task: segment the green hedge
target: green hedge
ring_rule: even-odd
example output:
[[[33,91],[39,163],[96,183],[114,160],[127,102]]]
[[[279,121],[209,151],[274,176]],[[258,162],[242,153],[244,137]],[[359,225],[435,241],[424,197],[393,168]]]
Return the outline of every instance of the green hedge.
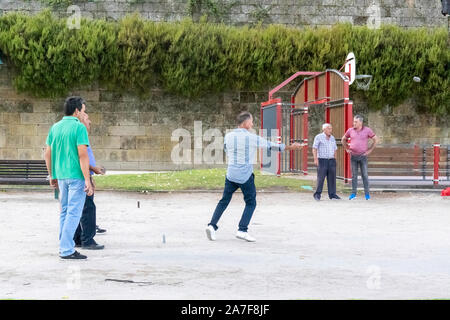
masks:
[[[309,28],[300,30],[277,25],[262,27],[234,27],[203,22],[197,23],[187,20],[176,23],[157,23],[143,20],[137,15],[128,16],[119,22],[108,22],[104,20],[82,20],[81,30],[69,30],[66,26],[66,19],[56,19],[48,10],[35,16],[16,13],[0,16],[0,49],[19,72],[14,82],[18,90],[46,97],[62,96],[74,87],[91,84],[97,81],[103,86],[113,90],[134,92],[142,95],[148,92],[149,86],[160,86],[170,92],[190,97],[198,97],[207,93],[228,90],[262,90],[277,84],[298,70],[323,70],[327,68],[339,68],[350,50],[356,53],[358,74],[370,74],[374,76],[370,90],[362,93],[368,98],[370,109],[379,109],[386,104],[397,105],[409,97],[416,97],[427,112],[444,115],[450,113],[450,81],[449,68],[450,54],[447,30],[443,28],[406,30],[395,26],[385,26],[377,30],[343,24],[339,24],[331,28]],[[422,80],[419,84],[412,81],[413,76],[419,76]]]

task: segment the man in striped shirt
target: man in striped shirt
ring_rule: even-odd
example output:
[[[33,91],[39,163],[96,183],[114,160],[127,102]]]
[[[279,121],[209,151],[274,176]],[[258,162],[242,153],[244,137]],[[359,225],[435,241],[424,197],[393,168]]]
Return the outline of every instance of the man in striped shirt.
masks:
[[[313,145],[313,149],[314,162],[317,167],[317,188],[313,198],[318,201],[320,200],[325,178],[327,178],[328,194],[330,199],[340,199],[340,197],[336,195],[336,153],[337,147],[335,139],[333,135],[331,135],[332,127],[330,123],[325,123],[322,127],[323,132],[315,137]]]

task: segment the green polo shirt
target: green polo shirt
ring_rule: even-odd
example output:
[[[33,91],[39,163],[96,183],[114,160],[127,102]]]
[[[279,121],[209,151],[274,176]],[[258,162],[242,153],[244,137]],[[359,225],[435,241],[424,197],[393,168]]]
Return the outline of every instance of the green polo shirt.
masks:
[[[51,161],[52,179],[84,179],[80,164],[78,150],[78,145],[89,145],[88,133],[86,128],[76,117],[70,116],[65,116],[63,119],[53,125],[49,132],[46,143],[51,149]]]

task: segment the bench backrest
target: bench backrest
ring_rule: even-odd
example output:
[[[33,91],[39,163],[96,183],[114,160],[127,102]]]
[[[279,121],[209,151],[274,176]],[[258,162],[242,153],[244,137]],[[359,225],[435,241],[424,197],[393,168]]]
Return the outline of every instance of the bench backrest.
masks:
[[[0,178],[5,179],[34,179],[45,180],[48,174],[47,167],[46,169],[45,161],[41,160],[0,160]]]

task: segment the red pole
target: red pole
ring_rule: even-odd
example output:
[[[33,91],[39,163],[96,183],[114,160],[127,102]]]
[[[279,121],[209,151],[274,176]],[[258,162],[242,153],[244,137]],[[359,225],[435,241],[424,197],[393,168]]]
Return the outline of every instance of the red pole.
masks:
[[[263,105],[261,105],[260,112],[260,117],[261,123],[260,134],[263,138],[263,127],[264,129],[263,122]],[[260,169],[262,172],[263,164],[263,160],[262,149],[260,149]]]
[[[433,145],[434,149],[434,173],[433,182],[436,186],[439,182],[439,169],[440,151],[440,144],[437,143]]]
[[[293,142],[294,135],[293,131],[294,127],[293,122],[293,114],[292,112],[295,107],[295,96],[293,95],[291,96],[291,100],[292,106],[291,104],[290,121],[290,144],[294,143]],[[294,152],[292,149],[289,154],[290,154],[290,171],[293,171],[293,158]]]
[[[414,148],[414,169],[417,170],[418,170],[418,157],[419,149],[417,143],[415,143]]]
[[[350,101],[344,105],[345,128],[345,132],[351,127],[353,119],[353,103]],[[344,148],[344,181],[345,183],[349,183],[352,177],[351,168],[350,156],[346,151]]]

